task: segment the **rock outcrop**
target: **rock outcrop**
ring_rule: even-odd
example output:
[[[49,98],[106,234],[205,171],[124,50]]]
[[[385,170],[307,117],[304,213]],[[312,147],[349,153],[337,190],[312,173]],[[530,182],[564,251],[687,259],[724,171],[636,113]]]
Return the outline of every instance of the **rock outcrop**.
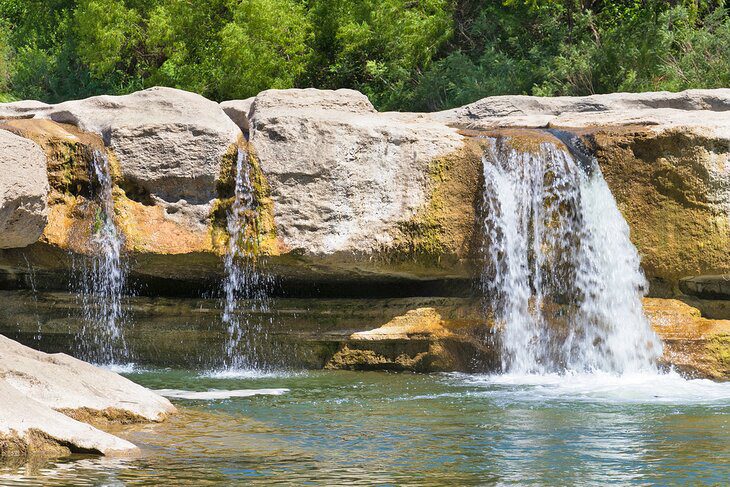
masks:
[[[0,454],[17,454],[42,453],[51,446],[51,453],[90,452],[105,454],[135,451],[135,445],[103,432],[80,421],[126,423],[152,421],[157,423],[176,411],[174,406],[166,399],[110,371],[98,368],[64,354],[48,354],[31,349],[0,335],[0,403],[0,443],[14,446],[7,451],[0,447]]]
[[[664,363],[692,376],[705,377],[723,380],[730,380],[730,320],[711,320],[702,317],[698,309],[677,300],[648,298],[643,301],[646,312],[652,326],[664,343]]]
[[[564,129],[580,137],[596,158],[629,227],[654,296],[678,297],[700,309],[704,317],[725,318],[730,308],[722,279],[730,274],[730,98],[730,90],[692,90],[680,93],[611,94],[577,98],[491,97],[457,109],[432,114],[378,113],[364,95],[351,90],[269,90],[251,99],[215,103],[193,94],[166,88],[155,88],[122,97],[104,96],[52,105],[35,102],[0,103],[1,138],[23,146],[33,157],[20,157],[14,148],[3,161],[0,187],[13,178],[13,189],[36,178],[21,163],[46,160],[49,186],[32,184],[31,199],[16,207],[3,192],[0,208],[0,249],[0,279],[2,287],[26,287],[32,273],[42,273],[41,285],[53,290],[67,284],[73,256],[84,255],[98,207],[88,164],[95,150],[108,155],[111,163],[116,224],[124,238],[125,253],[133,278],[141,280],[144,291],[154,294],[189,286],[195,294],[217,286],[223,270],[220,259],[226,243],[226,214],[233,197],[234,164],[238,155],[248,156],[253,196],[258,205],[260,247],[268,271],[278,278],[283,293],[340,296],[475,296],[472,284],[480,268],[481,201],[483,188],[482,161],[486,137],[502,136],[526,151],[541,143],[562,144],[547,129]],[[351,351],[368,339],[345,336]],[[418,340],[429,346],[438,338],[422,336]],[[398,356],[374,352],[395,364]]]
[[[263,92],[256,97],[250,109],[250,141],[271,189],[277,235],[285,250],[305,259],[351,261],[360,256],[372,257],[397,248],[399,240],[407,239],[408,224],[429,204],[431,186],[430,175],[434,162],[463,148],[463,137],[454,130],[420,115],[377,112],[363,94],[350,90],[324,91],[308,89],[304,90],[272,90]]]
[[[7,248],[25,247],[37,241],[45,228],[48,216],[47,199],[49,188],[46,157],[40,147],[33,142],[4,130],[0,130],[0,249]]]
[[[327,363],[325,368],[334,369],[367,370],[406,370],[420,372],[449,371],[457,370],[466,371],[494,369],[498,360],[496,349],[488,345],[483,338],[485,328],[481,319],[451,321],[443,319],[435,308],[417,308],[394,318],[380,327],[375,329],[353,333]]]
[[[730,138],[730,121],[725,112],[730,111],[730,89],[713,89],[709,90],[688,90],[681,92],[619,93],[574,97],[497,96],[485,98],[465,106],[432,114],[433,118],[447,124],[475,130],[487,130],[506,127],[537,128],[570,128],[644,126],[654,131],[661,131],[671,128],[698,128],[717,138]]]

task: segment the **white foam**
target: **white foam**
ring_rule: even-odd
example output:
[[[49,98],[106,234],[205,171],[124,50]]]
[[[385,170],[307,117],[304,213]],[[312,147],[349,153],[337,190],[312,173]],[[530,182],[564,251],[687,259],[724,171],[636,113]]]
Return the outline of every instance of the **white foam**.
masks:
[[[276,388],[272,389],[255,389],[223,390],[192,391],[173,389],[161,389],[153,391],[165,397],[171,398],[197,400],[216,400],[227,399],[237,397],[249,397],[259,395],[281,395],[289,392],[289,389],[281,388]]]
[[[663,373],[639,373],[618,375],[598,372],[596,373],[538,374],[470,375],[455,375],[468,384],[489,387],[492,395],[506,397],[526,402],[552,400],[571,400],[602,403],[713,404],[730,404],[730,382],[716,382],[705,379],[685,379],[675,372]]]
[[[218,370],[207,371],[200,374],[200,377],[215,379],[255,379],[278,378],[286,378],[303,374],[299,372],[280,370],[271,370],[245,369],[220,369]]]
[[[95,365],[101,368],[117,373],[123,374],[127,374],[142,373],[148,371],[145,369],[140,367],[134,363],[127,363],[123,364],[117,363],[112,363],[110,364],[101,364]]]

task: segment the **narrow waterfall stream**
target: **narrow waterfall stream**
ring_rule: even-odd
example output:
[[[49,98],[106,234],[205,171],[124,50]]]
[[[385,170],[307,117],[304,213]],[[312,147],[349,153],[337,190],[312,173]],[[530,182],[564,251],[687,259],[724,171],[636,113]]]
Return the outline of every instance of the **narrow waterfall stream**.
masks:
[[[629,229],[620,212],[595,160],[590,157],[577,157],[555,144],[543,142],[536,151],[524,151],[512,147],[508,138],[491,138],[484,156],[484,223],[482,289],[495,318],[495,327],[501,329],[502,371],[519,374],[541,374],[567,371],[625,373],[655,371],[662,346],[644,316],[641,299],[647,284],[639,265],[639,255],[629,239]]]
[[[267,290],[270,284],[270,278],[257,266],[258,242],[257,222],[259,211],[250,174],[251,169],[246,151],[239,148],[236,161],[235,180],[235,197],[227,214],[228,248],[224,259],[225,275],[223,286],[224,298],[222,319],[227,328],[227,336],[224,353],[224,366],[228,371],[237,370],[262,369],[265,365],[261,357],[262,349],[267,341],[266,328],[253,318],[253,314],[265,312],[268,308]]]
[[[125,341],[123,328],[125,317],[122,300],[125,293],[127,269],[121,258],[123,238],[114,221],[114,208],[111,173],[107,155],[96,149],[93,154],[91,170],[92,182],[96,188],[95,195],[98,207],[94,220],[90,245],[93,253],[89,264],[85,265],[80,282],[79,296],[83,306],[84,320],[78,341],[82,357],[86,360],[100,364],[120,364],[130,359],[128,348]]]

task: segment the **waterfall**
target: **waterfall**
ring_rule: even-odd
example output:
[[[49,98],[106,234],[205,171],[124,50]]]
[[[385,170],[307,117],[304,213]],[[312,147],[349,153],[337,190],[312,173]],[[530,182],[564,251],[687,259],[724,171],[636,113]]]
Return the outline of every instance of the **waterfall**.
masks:
[[[114,221],[114,207],[109,160],[104,152],[95,149],[92,159],[91,170],[92,185],[96,188],[94,196],[98,205],[94,219],[90,244],[92,251],[91,262],[85,266],[79,285],[84,317],[79,343],[83,357],[89,361],[102,364],[117,364],[130,359],[123,332],[123,324],[125,315],[122,304],[126,282],[126,268],[121,258],[123,238]]]
[[[492,312],[501,342],[503,371],[518,373],[544,373],[570,371],[600,371],[620,373],[654,370],[662,347],[643,314],[641,298],[647,286],[639,265],[639,255],[629,239],[629,231],[594,157],[576,157],[561,146],[545,142],[535,151],[522,151],[511,146],[508,138],[489,139],[483,158],[484,184],[483,209],[483,245],[484,267],[481,281],[484,296]]]
[[[227,215],[227,228],[229,239],[227,250],[224,260],[225,274],[224,285],[223,321],[227,328],[227,337],[224,353],[224,366],[229,369],[261,369],[264,365],[261,357],[267,338],[267,329],[253,316],[268,311],[267,290],[270,286],[270,277],[261,271],[258,266],[258,228],[259,208],[256,201],[250,173],[251,169],[246,150],[239,149],[236,162],[235,183],[235,197]]]

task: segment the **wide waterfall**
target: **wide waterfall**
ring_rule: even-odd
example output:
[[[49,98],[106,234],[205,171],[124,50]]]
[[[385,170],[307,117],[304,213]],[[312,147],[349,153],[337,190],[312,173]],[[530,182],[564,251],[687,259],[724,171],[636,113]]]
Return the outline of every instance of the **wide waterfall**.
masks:
[[[82,301],[84,317],[83,324],[78,340],[81,353],[86,360],[102,364],[118,364],[129,360],[129,352],[124,338],[123,327],[125,316],[122,300],[125,293],[127,271],[121,257],[123,238],[114,221],[114,206],[112,188],[112,181],[108,157],[102,151],[94,150],[91,164],[91,178],[98,207],[95,214],[90,243],[92,254],[91,261],[84,264],[79,281],[79,297]]]
[[[536,150],[521,150],[512,146],[508,137],[491,138],[483,158],[484,190],[483,204],[484,222],[482,287],[500,334],[503,370],[512,373],[533,373],[602,371],[620,374],[655,370],[657,358],[661,355],[661,345],[644,316],[641,299],[647,284],[639,265],[639,255],[629,239],[629,228],[622,216],[595,160],[591,157],[576,157],[559,143],[542,142]]]
[[[264,366],[261,357],[263,347],[267,340],[266,328],[254,319],[254,314],[265,312],[268,308],[267,290],[270,286],[270,277],[258,268],[258,234],[257,225],[259,210],[251,180],[251,169],[246,150],[239,149],[236,162],[235,183],[235,197],[227,214],[228,246],[224,260],[225,276],[223,287],[224,297],[223,321],[227,327],[227,337],[224,353],[224,365],[228,370],[243,369],[259,369]]]

